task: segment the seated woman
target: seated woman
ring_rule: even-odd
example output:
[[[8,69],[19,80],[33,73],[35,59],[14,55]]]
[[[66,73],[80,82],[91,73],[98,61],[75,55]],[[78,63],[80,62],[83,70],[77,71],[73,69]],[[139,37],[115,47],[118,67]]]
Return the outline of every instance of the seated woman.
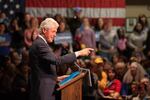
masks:
[[[105,96],[113,97],[111,98],[113,99],[119,99],[120,97],[121,86],[121,82],[117,79],[116,78],[116,73],[114,69],[113,68],[109,68],[111,69],[108,69],[107,76],[108,74],[108,81],[106,86],[103,92]]]

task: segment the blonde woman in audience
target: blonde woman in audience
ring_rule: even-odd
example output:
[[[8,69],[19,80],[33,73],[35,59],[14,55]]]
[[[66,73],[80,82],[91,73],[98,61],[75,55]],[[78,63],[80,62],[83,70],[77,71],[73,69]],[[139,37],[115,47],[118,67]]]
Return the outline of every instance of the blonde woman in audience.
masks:
[[[27,49],[32,45],[33,40],[35,40],[39,33],[38,31],[38,27],[39,23],[38,25],[38,19],[36,17],[32,17],[34,18],[31,18],[30,23],[30,27],[26,29],[25,28],[24,37],[24,42]]]
[[[145,75],[147,74],[143,67],[138,63],[136,62],[131,62],[129,65],[128,71],[126,73],[123,78],[123,83],[130,84],[134,81],[136,82],[140,82],[141,79],[144,78]]]

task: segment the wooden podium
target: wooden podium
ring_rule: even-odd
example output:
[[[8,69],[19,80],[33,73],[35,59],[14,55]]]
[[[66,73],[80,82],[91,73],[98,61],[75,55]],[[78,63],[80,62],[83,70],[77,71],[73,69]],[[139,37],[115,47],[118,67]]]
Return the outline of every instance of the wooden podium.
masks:
[[[82,100],[82,80],[86,73],[80,73],[80,74],[67,83],[61,86],[56,90],[59,91],[61,92],[61,100]]]

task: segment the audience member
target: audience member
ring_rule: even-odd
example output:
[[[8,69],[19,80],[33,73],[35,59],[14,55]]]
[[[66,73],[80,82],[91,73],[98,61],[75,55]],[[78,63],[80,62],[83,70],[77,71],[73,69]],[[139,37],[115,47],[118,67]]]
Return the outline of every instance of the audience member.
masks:
[[[99,54],[103,57],[105,57],[109,60],[111,60],[112,55],[116,52],[116,48],[118,39],[116,31],[112,29],[112,20],[108,20],[107,23],[104,24],[104,28],[100,33],[100,41],[99,39],[100,43],[100,46],[101,54]]]
[[[84,17],[82,20],[82,26],[81,24],[80,28],[77,29],[75,37],[76,39],[79,43],[82,49],[88,47],[90,47],[96,49],[96,42],[94,30],[91,28],[89,20],[87,17]]]
[[[112,97],[114,99],[119,99],[120,97],[121,86],[121,82],[117,79],[116,78],[116,73],[114,69],[113,68],[109,68],[111,69],[108,69],[107,76],[108,74],[108,82],[103,92],[104,92],[104,95]]]
[[[147,34],[145,31],[143,31],[144,26],[140,23],[138,22],[134,28],[134,29],[133,33],[130,34],[128,38],[128,44],[129,48],[133,51],[130,52],[135,53],[139,53],[143,54],[143,49],[144,51],[145,45],[144,44],[146,40]]]
[[[150,75],[150,66],[149,68],[150,60],[150,32],[148,20],[147,16],[144,14],[137,16],[137,22],[132,33],[128,34],[125,32],[124,25],[117,29],[117,31],[113,29],[113,24],[112,20],[104,17],[99,17],[94,20],[90,18],[84,17],[82,21],[82,11],[85,10],[78,7],[73,8],[73,18],[65,17],[59,14],[52,16],[52,14],[47,14],[45,18],[50,16],[55,18],[59,24],[57,34],[69,33],[72,37],[72,44],[67,42],[63,42],[59,45],[57,45],[53,42],[52,50],[55,52],[57,57],[61,56],[73,51],[79,50],[86,47],[90,47],[94,48],[96,52],[94,52],[89,56],[79,58],[77,62],[81,67],[89,69],[91,72],[92,88],[88,83],[89,78],[85,78],[83,82],[83,99],[88,100],[114,99],[121,99],[120,96],[124,100],[149,100],[150,92],[150,83],[149,79]],[[30,88],[28,86],[30,75],[30,70],[28,65],[29,61],[29,52],[28,50],[39,33],[38,28],[38,22],[40,22],[40,18],[34,17],[29,13],[25,13],[23,17],[16,17],[9,20],[5,12],[1,11],[0,14],[0,97],[8,100],[12,99],[19,100],[29,100],[28,95]],[[57,66],[57,72],[59,76],[66,74],[70,74],[72,71],[76,71],[77,69],[74,64],[67,64],[62,67]],[[106,97],[110,98],[102,98],[102,95],[99,95],[99,89]],[[96,25],[93,29],[90,25],[95,25],[96,20]],[[97,41],[97,33],[99,38]],[[75,38],[76,35],[79,38]]]
[[[15,19],[12,19],[9,26],[9,30],[11,33],[11,40],[12,38],[11,45],[12,49],[14,49],[19,53],[21,53],[24,46],[23,41],[23,32],[20,26],[19,25],[19,20],[17,18],[13,18]]]
[[[10,33],[7,31],[7,27],[4,23],[0,23],[0,56],[4,56],[4,57],[9,55],[10,51],[10,47],[11,39]]]
[[[27,49],[29,49],[32,44],[33,40],[35,40],[39,33],[38,30],[38,19],[34,17],[32,19],[31,17],[30,23],[30,27],[26,28],[24,34],[24,42]]]

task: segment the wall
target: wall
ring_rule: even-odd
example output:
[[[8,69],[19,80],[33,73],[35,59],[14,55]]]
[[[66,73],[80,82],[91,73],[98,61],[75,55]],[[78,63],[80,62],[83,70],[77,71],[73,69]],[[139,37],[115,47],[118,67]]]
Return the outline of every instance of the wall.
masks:
[[[132,6],[134,5],[129,5],[127,6],[126,7],[126,17],[136,17],[140,14],[144,14],[148,17],[150,17],[150,6],[148,11],[148,7],[145,5],[140,5]]]

